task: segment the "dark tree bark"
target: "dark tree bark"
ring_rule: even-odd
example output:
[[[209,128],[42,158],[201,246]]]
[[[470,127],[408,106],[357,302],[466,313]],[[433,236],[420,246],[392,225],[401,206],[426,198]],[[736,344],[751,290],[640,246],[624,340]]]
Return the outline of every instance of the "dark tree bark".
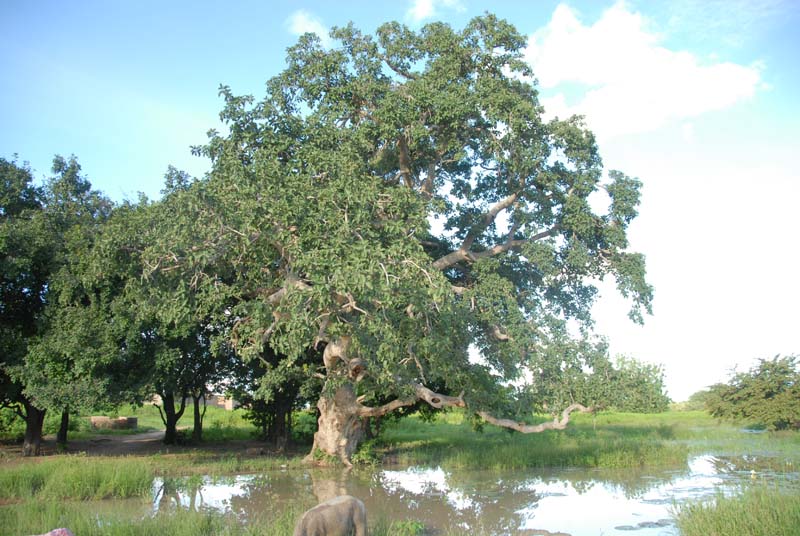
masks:
[[[266,439],[278,449],[283,450],[288,444],[290,440],[291,428],[291,411],[294,400],[292,396],[283,396],[276,399],[273,406],[273,413],[266,431],[267,432]]]
[[[162,420],[165,426],[165,434],[163,442],[168,445],[173,445],[177,443],[178,434],[177,433],[177,424],[185,410],[187,395],[181,395],[181,401],[179,410],[175,409],[175,395],[171,393],[161,393],[163,413],[161,407],[157,406]]]
[[[38,408],[28,401],[24,399],[23,404],[25,411],[25,415],[26,427],[22,451],[23,456],[37,456],[41,454],[41,447],[43,423],[46,411]]]
[[[68,434],[69,422],[70,417],[68,408],[64,408],[62,412],[60,426],[57,435],[56,441],[59,446],[63,448],[66,447]]]

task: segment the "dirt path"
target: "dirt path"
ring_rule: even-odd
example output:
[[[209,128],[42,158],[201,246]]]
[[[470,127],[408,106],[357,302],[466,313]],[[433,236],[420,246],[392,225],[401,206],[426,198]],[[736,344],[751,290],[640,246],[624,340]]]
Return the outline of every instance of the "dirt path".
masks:
[[[164,435],[164,431],[150,431],[134,434],[115,435],[107,434],[99,434],[87,440],[69,441],[67,451],[73,453],[84,453],[88,455],[101,456],[147,455],[163,451],[167,448],[162,442]]]

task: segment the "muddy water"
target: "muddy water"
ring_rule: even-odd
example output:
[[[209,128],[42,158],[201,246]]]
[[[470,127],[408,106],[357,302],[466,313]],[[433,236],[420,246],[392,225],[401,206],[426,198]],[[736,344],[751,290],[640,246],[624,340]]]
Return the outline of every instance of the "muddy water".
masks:
[[[675,505],[690,500],[734,491],[744,482],[755,480],[773,481],[782,486],[800,487],[800,475],[796,468],[771,458],[698,456],[690,460],[686,467],[660,471],[624,470],[532,470],[503,473],[475,471],[446,471],[437,467],[417,467],[346,472],[286,470],[257,475],[240,475],[222,478],[156,479],[153,488],[152,512],[177,508],[228,512],[244,518],[274,514],[289,508],[299,510],[338,495],[351,494],[365,501],[370,519],[409,519],[423,522],[431,534],[456,533],[495,535],[569,534],[573,536],[589,535],[634,534],[641,536],[678,534],[669,516]]]

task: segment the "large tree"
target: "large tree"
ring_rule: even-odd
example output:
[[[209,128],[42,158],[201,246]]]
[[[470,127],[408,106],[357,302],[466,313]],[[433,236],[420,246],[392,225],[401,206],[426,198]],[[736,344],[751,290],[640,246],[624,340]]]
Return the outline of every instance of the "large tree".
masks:
[[[486,14],[459,31],[437,22],[415,32],[397,23],[383,24],[374,35],[363,34],[351,25],[330,32],[337,44],[326,50],[315,35],[305,34],[288,52],[286,69],[268,82],[266,96],[259,103],[223,87],[225,135],[212,131],[208,144],[195,150],[211,158],[212,171],[161,207],[175,225],[148,243],[141,255],[147,281],[173,280],[170,308],[179,316],[191,310],[214,311],[233,322],[231,338],[245,357],[258,357],[267,345],[284,357],[272,370],[289,370],[311,348],[324,348],[321,361],[305,373],[325,380],[314,448],[347,461],[363,436],[365,420],[423,400],[434,407],[465,406],[495,424],[511,426],[492,413],[505,410],[503,382],[518,380],[525,370],[537,377],[544,362],[571,363],[577,358],[561,353],[568,320],[589,331],[596,282],[609,275],[632,304],[631,317],[639,321],[652,299],[641,254],[629,252],[626,229],[637,213],[640,182],[614,170],[604,176],[595,140],[578,117],[545,121],[531,70],[523,61],[524,38],[510,24]],[[563,417],[534,430],[563,427],[579,402],[561,407]],[[373,407],[363,403],[369,391],[389,401]],[[449,396],[427,388],[435,382],[446,387]]]
[[[45,409],[37,406],[23,393],[24,385],[13,377],[13,371],[23,363],[28,351],[29,344],[38,333],[39,321],[44,310],[47,281],[53,268],[51,253],[51,236],[41,215],[43,204],[43,190],[33,185],[33,174],[27,165],[0,158],[0,179],[2,186],[0,193],[0,394],[0,405],[12,408],[27,423],[23,451],[25,455],[38,454]]]

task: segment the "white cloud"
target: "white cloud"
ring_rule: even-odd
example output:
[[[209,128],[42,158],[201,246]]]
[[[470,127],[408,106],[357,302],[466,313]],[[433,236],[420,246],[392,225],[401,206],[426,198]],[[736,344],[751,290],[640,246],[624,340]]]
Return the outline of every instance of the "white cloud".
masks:
[[[305,10],[298,10],[291,14],[286,22],[290,32],[294,35],[301,35],[307,33],[315,33],[320,39],[323,47],[328,48],[331,46],[331,41],[328,28],[323,24],[320,18]]]
[[[458,11],[464,11],[464,7],[460,0],[413,0],[410,7],[406,13],[406,17],[415,23],[419,23],[424,20],[432,18],[438,15],[438,8],[446,8]]]
[[[707,62],[686,51],[673,51],[659,45],[660,36],[649,29],[646,19],[620,2],[609,8],[594,25],[583,25],[575,11],[563,4],[557,7],[548,25],[530,36],[525,54],[544,91],[552,90],[551,96],[541,99],[549,114],[563,116],[575,113],[586,115],[590,127],[602,138],[652,131],[673,121],[682,121],[710,111],[724,109],[752,96],[761,84],[761,65],[744,66],[728,62]],[[583,90],[575,103],[569,104],[564,92],[568,84],[573,92],[576,86]]]
[[[683,137],[686,142],[690,143],[694,143],[696,139],[694,125],[690,122],[684,123],[681,127],[681,132]]]

